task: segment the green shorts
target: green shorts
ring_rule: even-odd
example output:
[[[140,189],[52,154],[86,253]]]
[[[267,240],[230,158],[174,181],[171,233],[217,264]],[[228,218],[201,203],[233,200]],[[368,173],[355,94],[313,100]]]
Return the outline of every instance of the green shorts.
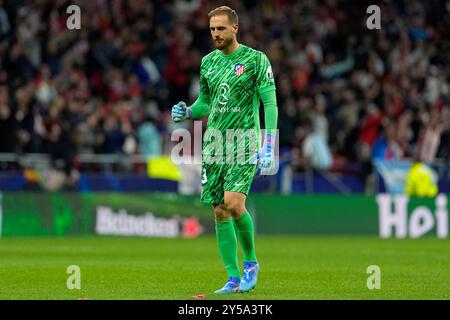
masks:
[[[256,168],[256,164],[208,164],[202,163],[202,170],[201,179],[202,185],[201,202],[203,203],[216,205],[224,203],[224,191],[230,191],[242,193],[248,195],[250,189],[253,181]]]

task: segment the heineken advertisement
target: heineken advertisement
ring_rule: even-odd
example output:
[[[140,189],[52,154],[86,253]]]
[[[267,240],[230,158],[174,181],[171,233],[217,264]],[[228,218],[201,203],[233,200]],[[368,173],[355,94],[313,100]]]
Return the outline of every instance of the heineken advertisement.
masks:
[[[198,196],[182,196],[170,193],[39,193],[23,193],[5,192],[0,195],[0,236],[91,235],[141,236],[146,237],[194,237],[204,234],[214,234],[214,218],[211,206],[200,204]],[[257,194],[248,197],[247,206],[255,221],[255,229],[258,234],[339,235],[377,235],[382,238],[417,238],[425,236],[441,238],[448,238],[448,213],[449,209],[448,196],[442,194],[430,199],[409,198],[403,195],[380,194],[376,196],[308,195],[285,196]]]
[[[3,214],[2,225],[2,236],[38,235],[89,235],[93,234],[127,236],[174,237],[194,237],[212,229],[214,221],[210,219],[211,215],[207,207],[201,206],[196,197],[185,197],[168,193],[37,193],[21,193],[7,192],[2,194],[2,202],[1,206]]]

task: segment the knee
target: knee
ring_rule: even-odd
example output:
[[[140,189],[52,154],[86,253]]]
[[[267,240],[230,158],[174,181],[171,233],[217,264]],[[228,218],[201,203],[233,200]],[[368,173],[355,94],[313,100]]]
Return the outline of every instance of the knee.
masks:
[[[229,200],[224,203],[226,209],[231,215],[234,219],[237,219],[238,218],[244,213],[245,209],[245,204],[240,201],[233,200]]]
[[[225,209],[224,205],[218,205],[214,207],[215,220],[220,221],[229,220],[230,218],[230,213]]]

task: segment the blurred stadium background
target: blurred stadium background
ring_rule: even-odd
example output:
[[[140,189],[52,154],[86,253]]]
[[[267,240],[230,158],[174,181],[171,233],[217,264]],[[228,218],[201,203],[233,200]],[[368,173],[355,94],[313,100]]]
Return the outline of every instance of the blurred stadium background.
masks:
[[[255,218],[258,234],[327,235],[367,235],[377,237],[448,237],[448,215],[447,196],[450,192],[450,0],[417,1],[285,0],[256,1],[162,0],[149,1],[131,0],[0,0],[0,184],[1,198],[0,231],[4,247],[8,236],[72,235],[113,235],[175,237],[192,237],[213,232],[213,220],[210,208],[199,205],[200,165],[175,165],[170,161],[171,133],[179,127],[194,131],[192,122],[176,124],[170,120],[171,106],[181,100],[191,103],[197,98],[200,59],[213,49],[209,34],[207,12],[225,3],[238,11],[240,24],[238,41],[265,52],[271,61],[276,80],[279,115],[280,171],[275,176],[255,179],[247,205]],[[411,198],[406,209],[410,219],[382,226],[382,202],[396,201],[398,209],[407,185]],[[81,30],[68,30],[66,8],[74,3],[81,8]],[[366,25],[368,5],[381,7],[381,30],[369,30]],[[418,162],[426,167],[408,182],[412,166]],[[427,211],[412,217],[419,206],[425,206]]]

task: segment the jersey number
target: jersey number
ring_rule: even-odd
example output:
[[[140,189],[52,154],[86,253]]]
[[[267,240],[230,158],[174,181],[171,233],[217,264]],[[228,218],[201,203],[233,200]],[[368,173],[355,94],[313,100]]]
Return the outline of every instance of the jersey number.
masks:
[[[205,168],[202,168],[202,171],[201,182],[203,185],[206,184],[207,180],[206,172]]]

